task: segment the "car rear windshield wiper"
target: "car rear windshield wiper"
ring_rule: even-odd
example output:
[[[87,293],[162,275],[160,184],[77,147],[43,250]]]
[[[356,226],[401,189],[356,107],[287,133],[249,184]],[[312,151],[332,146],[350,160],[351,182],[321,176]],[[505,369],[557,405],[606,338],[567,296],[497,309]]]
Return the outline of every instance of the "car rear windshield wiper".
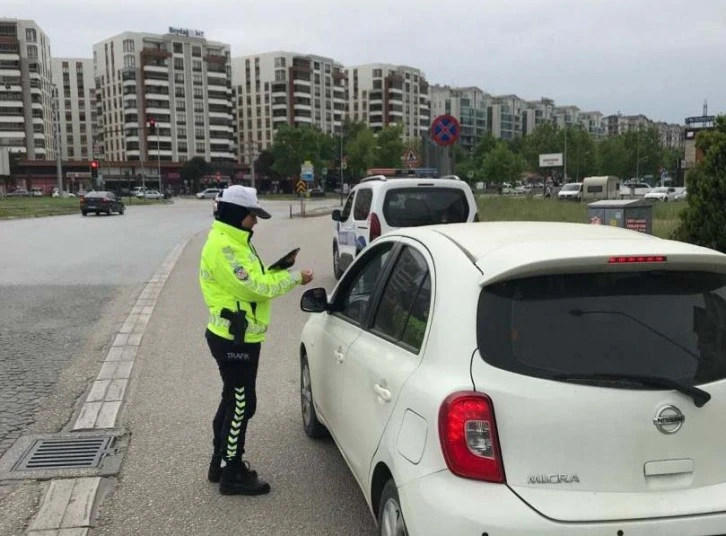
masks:
[[[661,387],[678,391],[692,398],[696,407],[703,407],[711,398],[711,394],[697,387],[687,385],[677,381],[668,378],[653,376],[624,374],[602,373],[597,373],[585,374],[565,374],[553,376],[552,379],[560,381],[581,381],[585,382],[590,381],[598,381],[611,382],[626,381],[638,383],[642,385],[649,386]]]

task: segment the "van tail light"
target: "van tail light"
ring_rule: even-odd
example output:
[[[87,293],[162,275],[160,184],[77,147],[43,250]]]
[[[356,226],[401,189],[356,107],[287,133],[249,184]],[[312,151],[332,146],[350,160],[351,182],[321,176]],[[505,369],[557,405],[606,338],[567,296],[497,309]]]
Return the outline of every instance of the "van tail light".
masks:
[[[650,255],[644,256],[624,256],[610,257],[607,264],[625,264],[648,263],[663,263],[667,261],[667,257],[660,255]]]
[[[370,242],[381,236],[381,224],[379,218],[373,211],[370,215],[369,219],[370,237]]]
[[[467,391],[454,393],[446,398],[439,411],[439,436],[443,454],[449,470],[457,476],[494,483],[505,483],[505,478],[492,401],[488,396],[482,393]]]

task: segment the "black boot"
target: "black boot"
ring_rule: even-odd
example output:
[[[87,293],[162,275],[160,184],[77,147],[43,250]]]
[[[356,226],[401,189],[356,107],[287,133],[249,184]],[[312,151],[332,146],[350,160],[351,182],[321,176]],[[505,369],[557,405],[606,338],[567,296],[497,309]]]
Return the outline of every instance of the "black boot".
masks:
[[[248,462],[243,462],[240,466],[227,466],[222,469],[222,473],[220,481],[220,493],[226,495],[260,495],[269,493],[271,488],[268,483],[258,478],[256,471],[250,470]]]
[[[222,463],[222,457],[219,455],[213,455],[209,465],[208,474],[208,481],[214,483],[218,483],[220,480],[222,472],[221,461]]]

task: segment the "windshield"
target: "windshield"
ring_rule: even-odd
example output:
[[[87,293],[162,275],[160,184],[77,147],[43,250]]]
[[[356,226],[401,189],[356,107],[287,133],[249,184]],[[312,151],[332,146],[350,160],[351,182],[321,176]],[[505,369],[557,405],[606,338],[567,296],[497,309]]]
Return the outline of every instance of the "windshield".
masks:
[[[570,184],[567,184],[562,187],[561,191],[576,191],[580,189],[581,185],[580,183],[574,183]]]
[[[459,223],[467,221],[469,214],[469,205],[464,191],[458,188],[432,187],[417,187],[413,188],[401,188],[388,190],[384,199],[383,214],[386,221],[391,227],[406,227],[446,223]]]
[[[664,187],[660,187],[652,190],[653,193],[666,193],[670,190],[669,189]]]
[[[701,384],[726,378],[726,275],[698,272],[653,272],[636,273],[572,274],[541,276],[498,283],[481,290],[478,313],[478,340],[480,352],[485,361],[497,367],[528,375],[551,378],[562,374],[589,374],[593,373],[647,375],[682,381],[687,384]]]

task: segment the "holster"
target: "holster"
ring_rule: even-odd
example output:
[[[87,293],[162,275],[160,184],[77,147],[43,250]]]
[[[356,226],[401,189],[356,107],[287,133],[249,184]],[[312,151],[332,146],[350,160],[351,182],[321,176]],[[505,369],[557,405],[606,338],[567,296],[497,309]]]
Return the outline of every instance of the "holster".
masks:
[[[229,333],[233,336],[234,344],[238,346],[244,344],[245,336],[248,325],[246,318],[245,312],[239,309],[235,312],[226,308],[221,310],[220,315],[224,319],[229,321]]]

